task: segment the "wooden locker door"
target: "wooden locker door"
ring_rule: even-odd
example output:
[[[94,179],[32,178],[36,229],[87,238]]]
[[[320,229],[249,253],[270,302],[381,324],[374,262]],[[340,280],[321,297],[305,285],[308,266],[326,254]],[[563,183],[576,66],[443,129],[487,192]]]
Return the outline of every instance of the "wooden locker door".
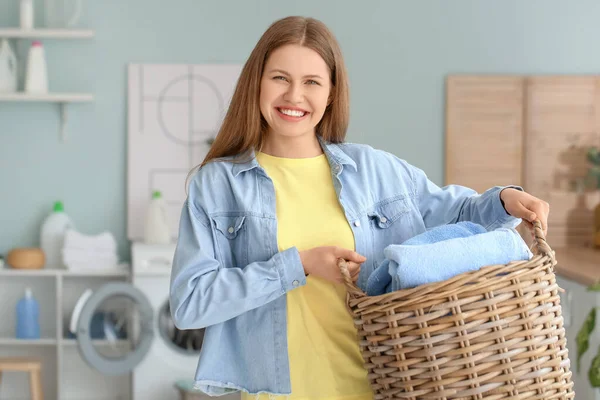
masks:
[[[526,78],[525,151],[524,188],[532,194],[549,202],[550,208],[548,242],[553,247],[562,247],[570,245],[586,245],[590,243],[593,230],[593,208],[599,201],[598,190],[578,193],[576,182],[587,174],[588,166],[585,153],[588,146],[599,144],[598,128],[600,127],[600,79],[592,76],[546,76]]]
[[[447,78],[446,103],[446,149],[445,184],[460,184],[474,189],[480,193],[493,186],[500,185],[522,185],[523,169],[523,130],[524,78],[516,76],[451,76]]]

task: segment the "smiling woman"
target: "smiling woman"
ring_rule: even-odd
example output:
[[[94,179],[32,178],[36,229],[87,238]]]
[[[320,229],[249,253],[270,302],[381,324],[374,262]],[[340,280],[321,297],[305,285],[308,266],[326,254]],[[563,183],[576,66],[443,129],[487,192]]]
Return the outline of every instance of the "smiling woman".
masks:
[[[482,194],[458,185],[441,188],[429,181],[423,171],[386,152],[364,145],[344,143],[349,116],[347,75],[339,45],[324,23],[311,18],[290,17],[274,22],[261,37],[244,66],[222,125],[209,153],[189,183],[187,199],[182,210],[178,240],[171,276],[171,313],[178,329],[207,328],[196,375],[196,388],[214,396],[242,390],[242,399],[263,393],[265,399],[280,395],[291,400],[370,400],[374,397],[357,339],[357,330],[345,304],[347,294],[338,264],[339,259],[346,260],[351,278],[363,288],[369,275],[385,258],[383,250],[436,226],[464,221],[476,222],[489,230],[517,225],[520,218],[539,219],[546,226],[548,205],[517,188],[494,187]]]

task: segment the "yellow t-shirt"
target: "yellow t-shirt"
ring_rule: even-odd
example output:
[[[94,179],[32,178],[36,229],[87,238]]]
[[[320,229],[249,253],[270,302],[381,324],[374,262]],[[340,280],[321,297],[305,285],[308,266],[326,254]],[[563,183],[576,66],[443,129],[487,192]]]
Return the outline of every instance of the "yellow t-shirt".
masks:
[[[346,291],[344,285],[331,283],[320,278],[309,275],[305,286],[294,289],[287,293],[288,347],[292,393],[289,400],[372,400],[373,396],[363,364],[363,359],[358,346],[356,329],[345,305]],[[335,245],[355,250],[354,237],[335,192],[329,164],[325,154],[312,158],[294,159],[274,157],[263,153],[257,153],[257,160],[274,182],[276,197],[276,209],[278,224],[278,245],[280,251],[296,246],[300,252],[314,247]],[[241,399],[255,398],[244,394]],[[263,395],[259,399],[269,399]]]

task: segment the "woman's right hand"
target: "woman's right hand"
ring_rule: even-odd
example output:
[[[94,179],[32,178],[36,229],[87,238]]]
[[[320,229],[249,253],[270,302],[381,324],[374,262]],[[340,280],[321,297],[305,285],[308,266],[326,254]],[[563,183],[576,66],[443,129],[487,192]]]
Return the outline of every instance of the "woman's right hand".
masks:
[[[305,274],[320,277],[331,282],[338,283],[343,283],[343,279],[337,261],[341,258],[347,261],[349,271],[353,281],[357,281],[361,264],[366,261],[365,257],[351,250],[335,246],[322,246],[299,252],[302,263],[304,268]]]

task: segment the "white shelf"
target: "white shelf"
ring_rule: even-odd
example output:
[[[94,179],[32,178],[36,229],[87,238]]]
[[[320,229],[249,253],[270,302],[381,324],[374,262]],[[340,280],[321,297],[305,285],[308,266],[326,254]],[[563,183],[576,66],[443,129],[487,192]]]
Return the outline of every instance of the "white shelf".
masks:
[[[94,31],[92,30],[55,29],[32,29],[28,30],[17,28],[2,28],[0,31],[0,38],[36,39],[82,39],[94,37]]]
[[[155,271],[144,271],[142,268],[141,270],[137,270],[135,274],[136,277],[170,277],[171,273],[171,270]]]
[[[0,269],[0,292],[4,301],[0,302],[0,356],[32,356],[41,358],[47,375],[43,383],[45,400],[80,399],[85,388],[92,387],[92,393],[102,393],[98,398],[129,398],[126,394],[130,392],[131,374],[111,378],[101,375],[88,365],[82,357],[77,340],[67,336],[71,315],[81,294],[88,289],[95,291],[109,282],[124,282],[129,280],[130,272],[129,263],[123,262],[109,269],[76,271],[51,266],[38,270],[25,270],[13,269],[6,265]],[[18,300],[22,297],[25,287],[30,287],[40,305],[40,326],[42,338],[28,340],[15,338],[16,322],[15,307]],[[92,343],[100,354],[108,358],[121,357],[135,348],[135,343],[130,339],[119,339],[115,344],[105,339],[93,339]],[[3,380],[0,398],[20,398],[20,386],[10,380]],[[71,385],[72,380],[83,375],[81,386]]]
[[[47,102],[64,103],[87,102],[92,102],[94,99],[93,95],[89,94],[65,93],[30,94],[30,93],[19,92],[15,93],[0,93],[0,101],[21,102]]]
[[[63,271],[60,275],[68,277],[125,277],[129,276],[129,270],[100,270],[98,271]]]
[[[19,92],[14,93],[0,93],[0,102],[39,102],[58,103],[60,106],[60,117],[61,121],[59,133],[62,141],[66,141],[66,136],[65,132],[67,119],[67,113],[66,104],[71,103],[77,103],[90,102],[94,100],[93,94],[60,93],[34,94]]]
[[[50,338],[30,339],[4,338],[0,338],[0,346],[4,345],[17,346],[54,346],[60,343],[55,339]],[[93,339],[92,344],[99,346],[105,346],[109,347],[113,345],[111,341],[104,339]],[[77,339],[65,338],[60,341],[61,344],[67,346],[77,346]],[[129,341],[125,339],[120,339],[115,342],[115,345],[120,347],[128,345]]]
[[[105,346],[109,347],[113,345],[114,344],[110,341],[105,339],[93,339],[92,344],[96,346]],[[62,339],[62,343],[66,346],[77,346],[77,340],[68,338],[66,339]],[[114,345],[118,347],[122,347],[128,345],[129,345],[129,341],[124,339],[120,339],[115,341]]]
[[[7,277],[11,276],[20,277],[35,277],[52,276],[75,277],[125,277],[129,276],[129,270],[125,268],[112,270],[84,271],[74,271],[62,269],[49,269],[29,270],[5,268],[0,268],[0,277]]]
[[[15,346],[13,345],[32,346],[52,346],[57,344],[57,340],[52,338],[30,339],[4,338],[0,338],[0,345],[8,345]]]

